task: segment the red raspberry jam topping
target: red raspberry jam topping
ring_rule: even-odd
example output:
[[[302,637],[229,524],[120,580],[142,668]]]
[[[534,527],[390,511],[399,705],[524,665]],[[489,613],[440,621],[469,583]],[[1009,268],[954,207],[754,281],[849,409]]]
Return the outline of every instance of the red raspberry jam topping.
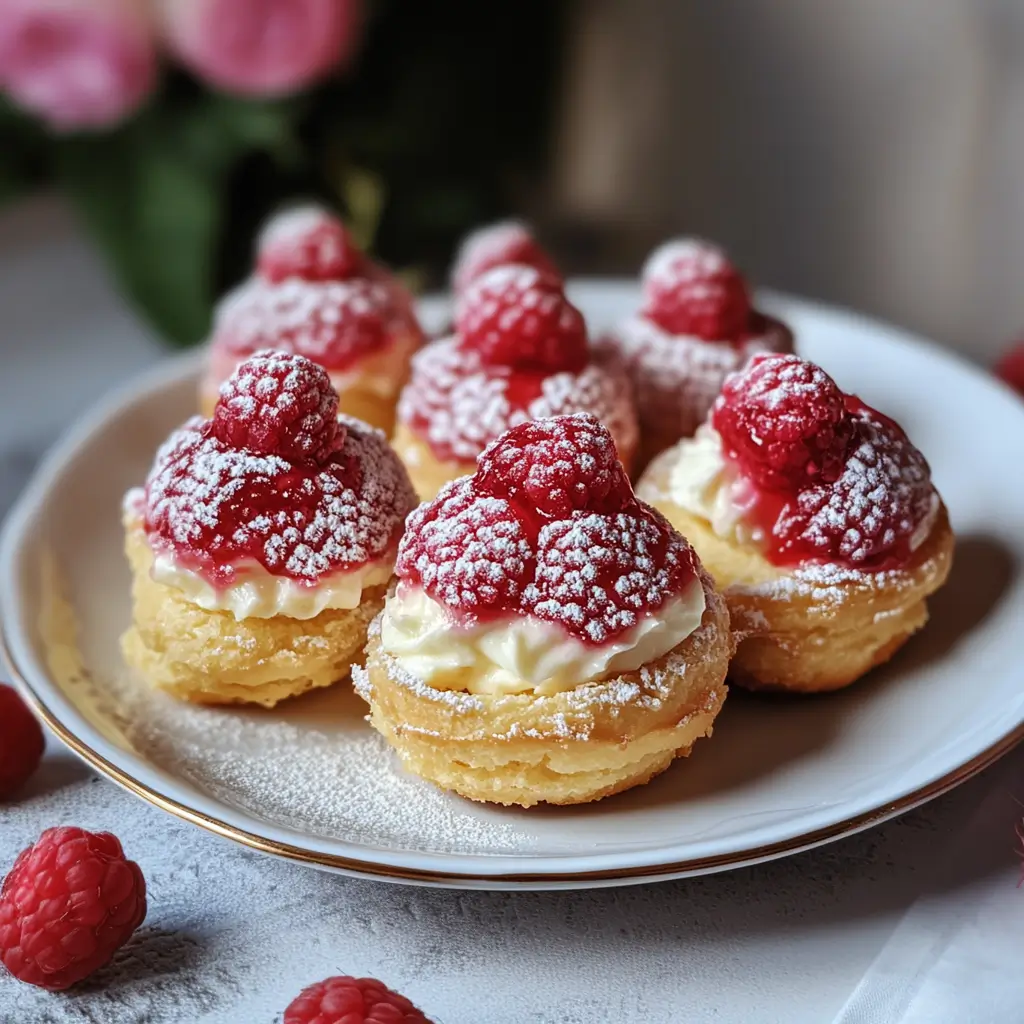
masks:
[[[721,433],[726,457],[759,492],[753,514],[763,525],[769,541],[767,557],[776,564],[791,565],[809,561],[827,561],[866,571],[884,571],[906,565],[915,547],[915,537],[935,512],[938,502],[927,461],[897,424],[851,395],[845,395],[821,369],[793,356],[763,356],[755,360],[747,370],[730,378],[713,411],[711,423]]]
[[[846,412],[844,394],[823,369],[794,355],[761,355],[755,356],[744,372],[728,377],[710,418],[732,457],[742,464],[745,475],[762,488],[784,492],[797,490],[813,482],[835,482],[846,463],[853,436],[853,421]]]
[[[637,625],[641,616],[657,611],[669,597],[677,595],[696,577],[695,555],[689,544],[656,513],[634,500],[634,508],[613,514],[578,512],[571,518],[551,522],[542,528],[537,540],[538,562],[535,585],[525,595],[534,616],[562,626],[579,639],[600,646]]]
[[[213,344],[242,359],[262,349],[275,349],[304,356],[331,370],[344,370],[360,359],[385,348],[398,332],[418,331],[407,310],[383,282],[358,277],[348,281],[310,282],[293,276],[276,285],[255,278],[224,299],[217,312]]]
[[[609,432],[594,417],[581,414],[521,424],[484,451],[476,474],[453,482],[411,516],[400,547],[396,571],[401,580],[420,587],[464,622],[529,614],[561,626],[570,636],[595,646],[603,645],[637,625],[643,615],[655,612],[670,598],[680,593],[697,577],[698,563],[692,548],[656,511],[636,498],[620,465],[616,473],[609,460],[614,448]],[[544,479],[552,480],[555,492],[540,506],[533,497]]]
[[[695,337],[710,341],[734,341],[742,339],[749,331],[752,317],[752,306],[746,282],[721,249],[700,239],[685,238],[665,243],[650,256],[642,272],[643,306],[640,313],[671,334]]]
[[[518,221],[510,220],[496,223],[479,229],[469,234],[462,243],[457,254],[452,274],[452,286],[456,295],[460,294],[479,276],[492,268],[507,264],[527,265],[556,278],[560,277],[558,270],[548,255],[538,244],[527,226]]]
[[[317,368],[301,356],[278,353],[261,355],[241,365],[224,388],[213,421],[195,417],[170,437],[157,455],[146,485],[144,523],[151,545],[167,551],[217,586],[235,583],[237,564],[256,561],[269,572],[313,586],[324,575],[353,569],[384,556],[397,545],[405,517],[417,502],[406,472],[381,433],[350,417],[341,417],[329,445],[330,426],[323,421],[323,401],[310,413],[319,378]]]
[[[402,392],[398,407],[398,419],[429,446],[435,457],[444,462],[473,462],[486,446],[514,426],[534,419],[585,412],[593,414],[609,428],[621,457],[630,458],[637,442],[636,415],[627,378],[617,366],[594,360],[578,372],[530,373],[482,363],[476,352],[461,350],[456,339],[445,339],[426,346],[413,357],[410,381]]]
[[[454,325],[461,349],[476,353],[483,365],[496,365],[527,372],[579,372],[588,362],[587,332],[582,315],[566,298],[560,281],[531,267],[509,264],[489,270],[473,281],[458,301]]]
[[[365,260],[342,222],[322,208],[307,206],[287,211],[271,219],[264,229],[258,243],[257,268],[260,275],[269,282],[278,283],[290,277],[296,277],[308,281],[343,280],[365,273]]]
[[[345,428],[338,423],[338,397],[325,370],[310,361],[279,352],[264,352],[253,356],[239,367],[232,377],[222,385],[213,420],[213,431],[224,444],[262,454],[276,454],[293,461],[308,459],[323,463],[345,439],[338,434]]]
[[[524,524],[509,501],[475,489],[470,480],[462,479],[446,486],[434,500],[419,507],[410,517],[399,553],[399,577],[417,580],[434,598],[453,610],[477,614],[492,610],[498,613],[517,606],[534,575],[534,557]]]

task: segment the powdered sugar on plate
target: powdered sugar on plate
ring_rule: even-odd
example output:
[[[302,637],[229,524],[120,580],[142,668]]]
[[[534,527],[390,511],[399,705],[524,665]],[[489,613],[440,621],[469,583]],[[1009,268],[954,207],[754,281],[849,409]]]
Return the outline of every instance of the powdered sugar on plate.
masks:
[[[364,846],[432,853],[479,853],[492,855],[528,851],[534,842],[501,812],[464,801],[402,771],[392,750],[366,723],[367,707],[347,681],[281,705],[271,713],[256,709],[194,706],[150,689],[122,664],[100,677],[87,668],[79,647],[77,618],[55,561],[47,558],[43,581],[45,597],[40,625],[52,677],[91,721],[101,723],[103,731],[150,763],[226,803],[307,836],[341,839]]]
[[[530,849],[531,839],[498,811],[473,805],[404,772],[389,745],[365,723],[366,705],[354,694],[348,681],[305,697],[269,714],[254,710],[192,706],[149,690],[126,669],[111,679],[95,680],[82,671],[66,672],[75,659],[63,657],[63,685],[80,705],[93,707],[145,759],[224,802],[306,835],[333,838],[380,849],[405,849],[431,853],[515,853]]]

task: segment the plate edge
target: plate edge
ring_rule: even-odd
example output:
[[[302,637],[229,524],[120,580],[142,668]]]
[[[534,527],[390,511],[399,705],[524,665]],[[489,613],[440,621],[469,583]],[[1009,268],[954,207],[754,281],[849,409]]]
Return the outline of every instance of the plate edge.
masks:
[[[428,884],[458,888],[557,888],[640,883],[705,874],[757,864],[811,849],[882,823],[946,793],[988,768],[1024,740],[1024,723],[968,761],[896,801],[883,804],[828,826],[774,843],[726,854],[642,867],[559,873],[444,873],[369,862],[334,854],[318,853],[252,833],[161,794],[97,752],[60,721],[38,695],[13,658],[4,628],[0,623],[0,658],[7,666],[14,682],[35,712],[60,741],[93,768],[133,794],[171,815],[262,853],[363,878],[414,884]]]

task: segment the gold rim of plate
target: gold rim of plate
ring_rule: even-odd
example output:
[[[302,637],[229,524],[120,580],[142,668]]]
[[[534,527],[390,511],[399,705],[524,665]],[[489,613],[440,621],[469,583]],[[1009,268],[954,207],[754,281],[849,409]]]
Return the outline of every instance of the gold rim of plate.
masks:
[[[4,630],[0,627],[0,654],[9,668],[13,680],[43,722],[70,749],[98,771],[147,802],[183,820],[255,850],[289,860],[370,878],[457,887],[465,883],[535,886],[579,884],[622,881],[654,881],[741,867],[801,852],[880,823],[923,804],[947,792],[989,767],[1024,739],[1024,723],[967,762],[895,801],[886,803],[833,824],[778,842],[724,854],[638,867],[572,872],[500,873],[443,873],[423,869],[405,868],[316,851],[256,835],[156,791],[104,757],[73,733],[47,706],[16,663]]]

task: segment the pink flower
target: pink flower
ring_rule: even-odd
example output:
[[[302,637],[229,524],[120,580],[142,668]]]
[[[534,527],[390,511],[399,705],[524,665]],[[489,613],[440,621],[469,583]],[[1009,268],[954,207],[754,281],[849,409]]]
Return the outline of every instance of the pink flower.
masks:
[[[153,87],[157,62],[153,28],[145,0],[0,0],[0,85],[19,106],[38,115],[59,130],[108,126],[123,119],[139,106]]]
[[[359,0],[158,0],[169,47],[194,72],[219,88],[242,94],[275,95],[293,92],[320,78],[350,56],[357,39],[362,14]]]

